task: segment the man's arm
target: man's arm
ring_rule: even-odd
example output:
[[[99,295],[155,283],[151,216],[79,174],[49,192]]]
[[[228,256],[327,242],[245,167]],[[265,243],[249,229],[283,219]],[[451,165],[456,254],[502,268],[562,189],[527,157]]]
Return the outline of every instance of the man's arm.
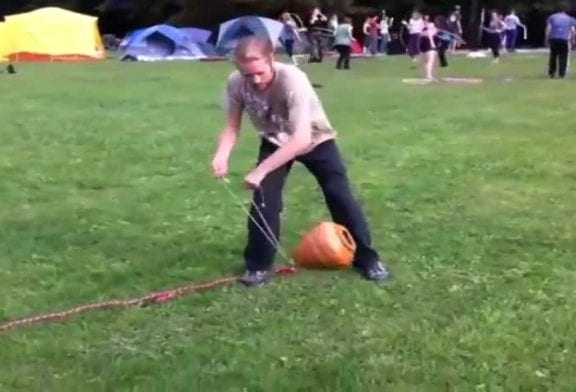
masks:
[[[221,131],[218,137],[218,145],[216,155],[228,158],[230,155],[236,143],[238,135],[240,131],[241,119],[241,111],[237,109],[230,108],[228,112],[227,124],[225,126]]]
[[[544,40],[545,46],[548,43],[551,30],[551,24],[550,17],[548,17],[546,21],[545,35]]]
[[[291,127],[292,134],[289,140],[285,143],[267,158],[260,163],[256,170],[264,177],[278,168],[289,162],[306,151],[310,147],[312,140],[312,123],[310,113],[310,99],[315,93],[311,84],[305,74],[294,76],[293,80],[287,81],[288,97],[289,126]]]
[[[230,81],[226,89],[227,95],[227,115],[226,124],[218,136],[218,147],[215,155],[228,159],[236,143],[241,127],[241,123],[243,108],[243,104],[234,90],[235,86],[230,83],[234,83]]]

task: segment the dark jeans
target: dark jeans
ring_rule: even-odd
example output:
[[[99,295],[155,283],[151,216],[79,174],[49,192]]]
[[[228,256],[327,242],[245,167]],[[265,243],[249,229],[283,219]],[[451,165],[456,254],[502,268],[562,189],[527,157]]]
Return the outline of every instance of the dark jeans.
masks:
[[[413,57],[417,56],[420,52],[420,34],[410,34],[408,40],[408,44],[407,51],[409,56],[413,58]]]
[[[517,28],[508,30],[505,31],[506,37],[506,48],[508,51],[513,52],[516,50],[517,36]]]
[[[440,40],[437,50],[438,52],[438,56],[441,68],[442,67],[447,67],[448,63],[446,54],[451,42],[452,41]]]
[[[370,265],[379,260],[379,255],[371,246],[371,237],[368,226],[361,207],[353,195],[346,169],[335,141],[329,140],[319,145],[312,151],[297,158],[298,162],[302,163],[316,179],[322,191],[333,221],[346,227],[350,232],[356,243],[357,247],[354,261],[354,265],[361,268]],[[283,208],[282,193],[286,179],[294,162],[289,162],[268,175],[262,182],[259,190],[254,192],[253,200],[260,210],[276,239],[280,239],[280,214]],[[275,248],[252,220],[248,218],[248,238],[244,253],[246,269],[251,270],[266,270],[272,267],[276,251]],[[259,153],[258,162],[264,160],[278,148],[269,142],[262,140]],[[252,205],[250,213],[260,226],[265,228],[259,214]],[[312,203],[313,197],[308,201]]]
[[[351,47],[350,45],[336,45],[335,48],[339,55],[338,60],[337,58],[336,68],[339,69],[343,68],[346,69],[350,69]]]
[[[324,45],[323,38],[317,33],[312,33],[309,37],[311,54],[310,52],[309,62],[314,63],[318,62],[319,63],[323,62],[323,57]]]
[[[293,55],[293,51],[295,39],[285,39],[284,41],[284,45],[286,53],[288,57],[292,57]]]
[[[552,77],[556,75],[557,72],[560,77],[565,77],[567,70],[568,64],[569,48],[569,44],[568,40],[560,39],[550,39],[549,42],[550,49],[549,66],[549,75]]]
[[[489,33],[487,34],[488,38],[488,44],[494,58],[496,59],[500,57],[501,37],[500,33]]]

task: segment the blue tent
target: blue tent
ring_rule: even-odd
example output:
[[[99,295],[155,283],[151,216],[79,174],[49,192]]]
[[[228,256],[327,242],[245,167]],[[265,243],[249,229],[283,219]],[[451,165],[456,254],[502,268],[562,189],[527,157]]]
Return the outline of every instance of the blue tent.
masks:
[[[242,38],[248,36],[267,36],[275,46],[277,44],[284,28],[283,23],[269,18],[253,16],[245,16],[239,18],[233,19],[220,24],[218,37],[216,45],[216,49],[221,52],[227,52],[234,48],[237,41]]]
[[[180,29],[167,25],[158,25],[150,27],[136,30],[128,34],[120,46],[120,60],[146,60],[150,61],[174,59],[200,59],[215,56],[216,53],[212,45],[206,42],[207,38],[203,36],[196,38],[197,36],[189,29]]]
[[[204,42],[204,43],[208,42],[212,34],[213,33],[209,30],[191,27],[182,27],[178,29],[186,35],[191,39],[197,42]]]

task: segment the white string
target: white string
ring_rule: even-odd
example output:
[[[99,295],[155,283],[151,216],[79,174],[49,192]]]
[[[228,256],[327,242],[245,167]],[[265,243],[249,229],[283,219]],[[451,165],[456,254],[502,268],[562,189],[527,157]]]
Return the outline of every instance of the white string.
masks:
[[[259,224],[236,194],[233,192],[229,186],[230,182],[227,178],[222,178],[222,182],[224,185],[224,187],[231,196],[239,205],[247,215],[276,250],[277,250],[287,263],[292,264],[292,261],[290,257],[288,257],[287,253],[283,248],[271,229],[263,215],[258,205],[252,199],[251,203],[259,215],[265,228],[264,228]],[[262,203],[262,207],[266,208],[265,207],[264,199],[261,193]]]

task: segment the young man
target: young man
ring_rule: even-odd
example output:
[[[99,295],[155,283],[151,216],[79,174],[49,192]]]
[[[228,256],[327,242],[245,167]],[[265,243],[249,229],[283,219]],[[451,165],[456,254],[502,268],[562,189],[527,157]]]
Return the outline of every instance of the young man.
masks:
[[[545,40],[548,44],[550,49],[548,74],[550,78],[555,78],[557,73],[561,79],[566,76],[570,51],[570,42],[575,32],[576,24],[576,20],[567,13],[567,6],[563,4],[559,7],[559,11],[551,15],[547,18],[546,25]]]
[[[246,271],[240,282],[250,286],[258,286],[266,282],[269,277],[276,249],[272,246],[258,227],[269,226],[277,240],[280,232],[280,213],[282,209],[282,190],[291,167],[295,161],[302,163],[315,177],[321,187],[333,220],[345,226],[351,233],[357,245],[357,250],[353,264],[365,279],[382,282],[390,277],[388,269],[380,260],[378,253],[372,248],[369,230],[360,206],[354,198],[335,139],[336,134],[327,117],[320,101],[305,73],[295,66],[274,62],[274,47],[267,38],[251,37],[238,42],[233,55],[237,70],[229,76],[227,90],[229,99],[227,124],[220,133],[218,146],[212,162],[213,174],[217,177],[227,176],[228,161],[241,127],[242,112],[247,112],[261,139],[257,166],[244,178],[246,186],[254,191],[251,215],[258,223],[248,220],[248,240],[244,253]],[[264,201],[264,206],[259,208],[266,223],[262,224],[262,218],[253,205],[262,206]]]
[[[510,53],[515,52],[518,38],[518,28],[526,29],[525,27],[521,22],[520,18],[516,14],[515,10],[512,9],[509,13],[504,19],[505,26],[505,49]]]

